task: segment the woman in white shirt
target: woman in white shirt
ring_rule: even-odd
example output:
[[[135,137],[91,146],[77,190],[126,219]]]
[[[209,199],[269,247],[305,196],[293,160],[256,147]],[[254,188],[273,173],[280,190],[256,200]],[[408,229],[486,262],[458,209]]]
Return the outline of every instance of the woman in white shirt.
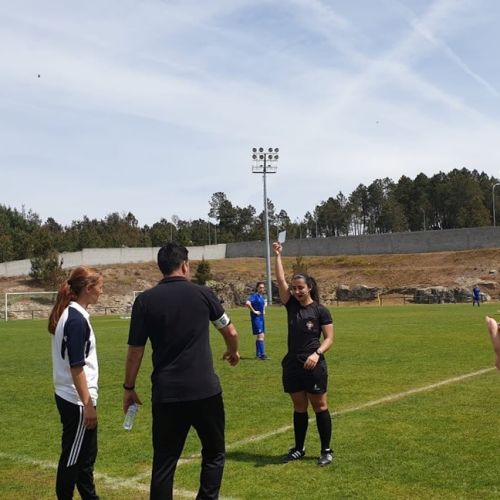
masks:
[[[58,466],[56,482],[57,499],[72,499],[75,485],[83,499],[98,499],[95,489],[93,471],[97,453],[97,415],[96,408],[98,393],[98,367],[95,338],[87,309],[89,305],[96,304],[103,290],[103,277],[97,270],[84,267],[76,267],[60,287],[56,301],[49,318],[48,331],[53,334],[52,348],[53,374],[56,404],[59,412],[62,425],[62,448]]]

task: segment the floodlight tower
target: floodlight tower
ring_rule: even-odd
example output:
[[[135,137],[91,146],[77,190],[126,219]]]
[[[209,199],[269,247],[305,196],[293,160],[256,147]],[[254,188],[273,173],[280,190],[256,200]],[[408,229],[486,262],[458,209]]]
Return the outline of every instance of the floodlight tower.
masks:
[[[269,232],[268,211],[266,177],[267,174],[277,173],[277,163],[279,156],[278,154],[279,150],[278,148],[268,148],[266,152],[263,147],[256,148],[255,146],[252,150],[252,158],[253,162],[252,169],[252,173],[263,173],[264,214],[265,244],[266,250],[266,263],[267,285],[267,293],[268,305],[272,304],[272,291],[271,268]]]

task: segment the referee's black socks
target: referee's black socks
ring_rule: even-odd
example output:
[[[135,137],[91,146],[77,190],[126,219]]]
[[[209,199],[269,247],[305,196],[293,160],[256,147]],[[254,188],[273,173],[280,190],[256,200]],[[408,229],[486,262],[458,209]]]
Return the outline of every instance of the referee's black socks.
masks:
[[[304,444],[308,426],[308,412],[301,413],[294,411],[293,418],[294,429],[295,441],[295,445],[298,450],[302,451],[304,448]]]
[[[316,420],[320,439],[321,443],[321,449],[325,450],[330,448],[330,444],[332,431],[332,419],[330,414],[328,410],[321,411],[323,412],[316,413]]]

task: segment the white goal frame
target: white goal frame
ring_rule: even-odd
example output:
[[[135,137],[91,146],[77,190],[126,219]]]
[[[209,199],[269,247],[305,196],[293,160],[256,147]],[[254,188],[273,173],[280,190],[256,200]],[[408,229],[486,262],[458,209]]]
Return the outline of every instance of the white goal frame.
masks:
[[[127,308],[125,315],[120,317],[122,319],[127,319],[125,320],[131,319],[131,313],[133,305],[137,296],[143,292],[145,290],[133,290],[132,293],[132,301],[130,304],[129,308]]]
[[[52,295],[57,296],[58,291],[44,291],[42,292],[5,292],[4,295],[4,309],[5,321],[8,321],[8,302],[9,296],[20,296],[24,295],[27,296],[48,295]]]

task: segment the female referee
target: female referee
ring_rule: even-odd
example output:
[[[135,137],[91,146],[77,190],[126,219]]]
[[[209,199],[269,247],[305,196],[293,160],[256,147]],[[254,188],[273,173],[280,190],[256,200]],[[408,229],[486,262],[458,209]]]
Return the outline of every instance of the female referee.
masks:
[[[273,248],[275,254],[276,274],[280,298],[287,311],[288,327],[288,351],[282,362],[284,391],[290,394],[294,410],[293,419],[295,439],[295,446],[284,456],[283,461],[287,462],[300,459],[305,455],[304,443],[308,426],[308,407],[309,401],[315,413],[321,445],[320,455],[317,463],[321,466],[329,465],[333,458],[333,451],[330,447],[332,428],[332,422],[327,403],[327,367],[324,354],[333,344],[334,329],[331,315],[327,308],[319,304],[319,294],[315,279],[305,274],[293,275],[290,288],[285,278],[281,257],[283,245],[275,241]]]
[[[58,499],[72,499],[75,485],[83,499],[98,499],[95,489],[93,471],[97,453],[97,419],[96,406],[98,386],[98,366],[94,333],[89,320],[88,306],[97,302],[103,290],[103,278],[96,270],[78,266],[71,273],[68,279],[60,286],[55,304],[50,315],[48,329],[52,336],[52,349],[53,373],[56,403],[62,425],[61,453],[57,470],[56,493]]]

